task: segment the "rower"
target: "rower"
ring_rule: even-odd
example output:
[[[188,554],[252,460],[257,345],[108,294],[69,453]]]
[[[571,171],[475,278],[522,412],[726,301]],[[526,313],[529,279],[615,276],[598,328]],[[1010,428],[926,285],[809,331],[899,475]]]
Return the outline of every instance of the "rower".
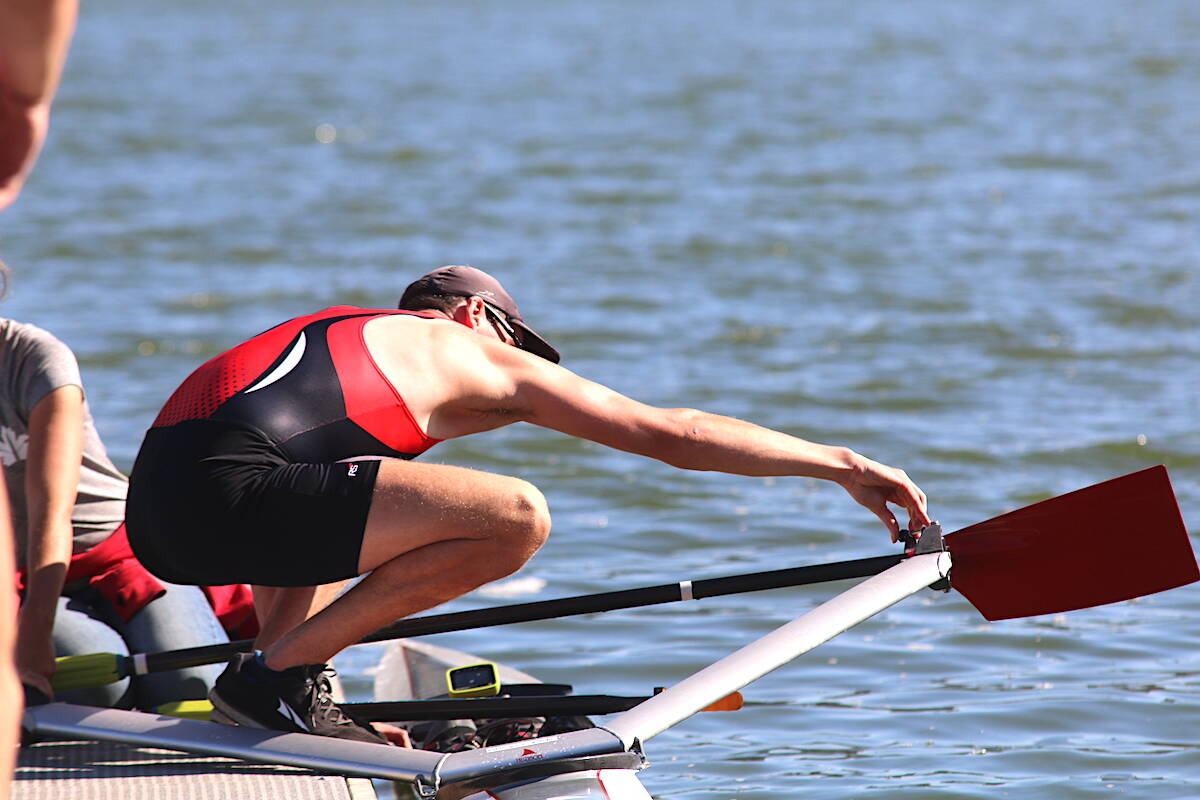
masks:
[[[218,710],[237,724],[379,741],[369,727],[344,715],[328,698],[327,663],[340,650],[395,619],[428,609],[516,571],[541,547],[550,532],[549,510],[540,490],[522,479],[412,459],[439,442],[524,421],[684,468],[754,476],[802,476],[832,480],[881,519],[895,542],[900,529],[889,504],[905,508],[911,529],[929,524],[924,493],[904,474],[843,447],[818,444],[731,418],[689,409],[647,406],[559,366],[559,352],[525,322],[515,302],[495,278],[469,266],[449,266],[427,273],[407,288],[396,311],[339,306],[286,321],[202,365],[172,395],[145,437],[132,474],[127,528],[136,554],[151,570],[175,583],[252,583],[263,625],[255,654],[236,657],[219,679],[210,697]],[[360,575],[365,577],[340,596],[339,585]]]

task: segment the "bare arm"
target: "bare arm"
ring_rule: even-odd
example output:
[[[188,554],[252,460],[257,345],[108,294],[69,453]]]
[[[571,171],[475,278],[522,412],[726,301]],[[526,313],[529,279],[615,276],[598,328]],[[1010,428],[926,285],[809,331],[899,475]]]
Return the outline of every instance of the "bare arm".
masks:
[[[853,498],[876,514],[889,530],[893,542],[898,539],[899,525],[888,504],[903,506],[908,512],[910,530],[929,524],[924,493],[901,471],[866,458],[845,447],[819,444],[733,418],[692,409],[666,409],[647,406],[607,388],[570,374],[554,376],[538,369],[542,376],[522,383],[522,393],[530,402],[530,422],[648,457],[685,469],[716,471],[751,476],[802,476],[831,480],[844,488]]]
[[[519,419],[628,452],[650,457],[680,468],[756,476],[804,476],[830,480],[842,486],[851,496],[878,516],[896,540],[900,528],[888,504],[903,506],[908,512],[910,529],[928,525],[925,494],[901,471],[863,457],[848,448],[814,443],[737,419],[691,409],[665,409],[646,405],[527,353],[481,338],[472,344],[480,356],[455,359],[458,385],[454,393],[458,421],[479,430]],[[464,404],[475,413],[474,417],[460,413]]]
[[[27,534],[27,588],[19,619],[17,638],[17,661],[22,680],[51,695],[50,680],[55,668],[52,634],[57,601],[63,587],[67,564],[72,552],[72,511],[77,495],[83,444],[83,396],[79,386],[63,386],[43,397],[31,411],[26,489],[29,523]]]
[[[47,133],[51,105],[65,62],[77,15],[77,0],[0,0],[0,211],[15,199],[34,163]]]

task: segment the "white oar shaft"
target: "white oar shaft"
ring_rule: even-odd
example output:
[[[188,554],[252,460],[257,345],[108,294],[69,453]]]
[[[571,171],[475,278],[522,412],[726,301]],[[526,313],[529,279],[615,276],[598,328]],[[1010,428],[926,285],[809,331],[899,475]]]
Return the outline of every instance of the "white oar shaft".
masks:
[[[632,747],[635,740],[643,742],[873,615],[943,578],[949,573],[950,555],[942,552],[914,556],[863,582],[618,716],[603,727],[620,738],[626,747]]]

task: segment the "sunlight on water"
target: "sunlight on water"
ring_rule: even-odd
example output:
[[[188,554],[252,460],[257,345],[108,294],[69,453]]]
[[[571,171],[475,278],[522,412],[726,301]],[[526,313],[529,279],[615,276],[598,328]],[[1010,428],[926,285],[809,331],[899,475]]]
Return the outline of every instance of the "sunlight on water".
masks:
[[[509,579],[486,585],[477,590],[477,594],[489,598],[501,599],[508,598],[516,598],[524,596],[537,594],[547,587],[547,581],[541,578],[533,577],[523,577],[519,578]]]
[[[144,430],[172,389],[201,361],[286,318],[340,302],[390,308],[410,278],[440,263],[472,263],[498,274],[572,369],[655,405],[703,407],[854,449],[904,468],[922,484],[947,531],[1157,462],[1168,465],[1186,522],[1200,519],[1200,268],[1200,179],[1197,170],[1200,11],[1192,3],[816,4],[474,2],[327,4],[167,4],[147,28],[143,4],[122,0],[85,8],[45,154],[21,203],[0,220],[0,252],[16,273],[4,313],[52,329],[79,352],[96,421],[117,463],[129,469]],[[1200,597],[1194,587],[1079,613],[986,625],[958,594],[920,593],[748,688],[745,711],[699,716],[649,742],[651,792],[673,800],[857,797],[876,792],[898,798],[1199,797]],[[441,446],[429,458],[522,476],[547,493],[558,532],[521,574],[446,606],[456,610],[891,553],[885,530],[831,484],[686,473],[524,425]],[[440,642],[591,692],[638,693],[671,683],[824,601],[839,587],[823,586],[451,634]],[[348,692],[365,700],[380,648],[364,645],[338,658]]]

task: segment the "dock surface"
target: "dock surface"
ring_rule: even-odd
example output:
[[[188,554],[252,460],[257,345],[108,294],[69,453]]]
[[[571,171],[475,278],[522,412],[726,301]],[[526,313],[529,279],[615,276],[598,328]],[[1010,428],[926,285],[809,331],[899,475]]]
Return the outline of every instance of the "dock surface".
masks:
[[[22,748],[12,786],[12,800],[376,800],[371,780],[327,775],[293,767],[247,763],[236,759],[192,754],[178,751],[108,742],[83,741],[49,741]]]

